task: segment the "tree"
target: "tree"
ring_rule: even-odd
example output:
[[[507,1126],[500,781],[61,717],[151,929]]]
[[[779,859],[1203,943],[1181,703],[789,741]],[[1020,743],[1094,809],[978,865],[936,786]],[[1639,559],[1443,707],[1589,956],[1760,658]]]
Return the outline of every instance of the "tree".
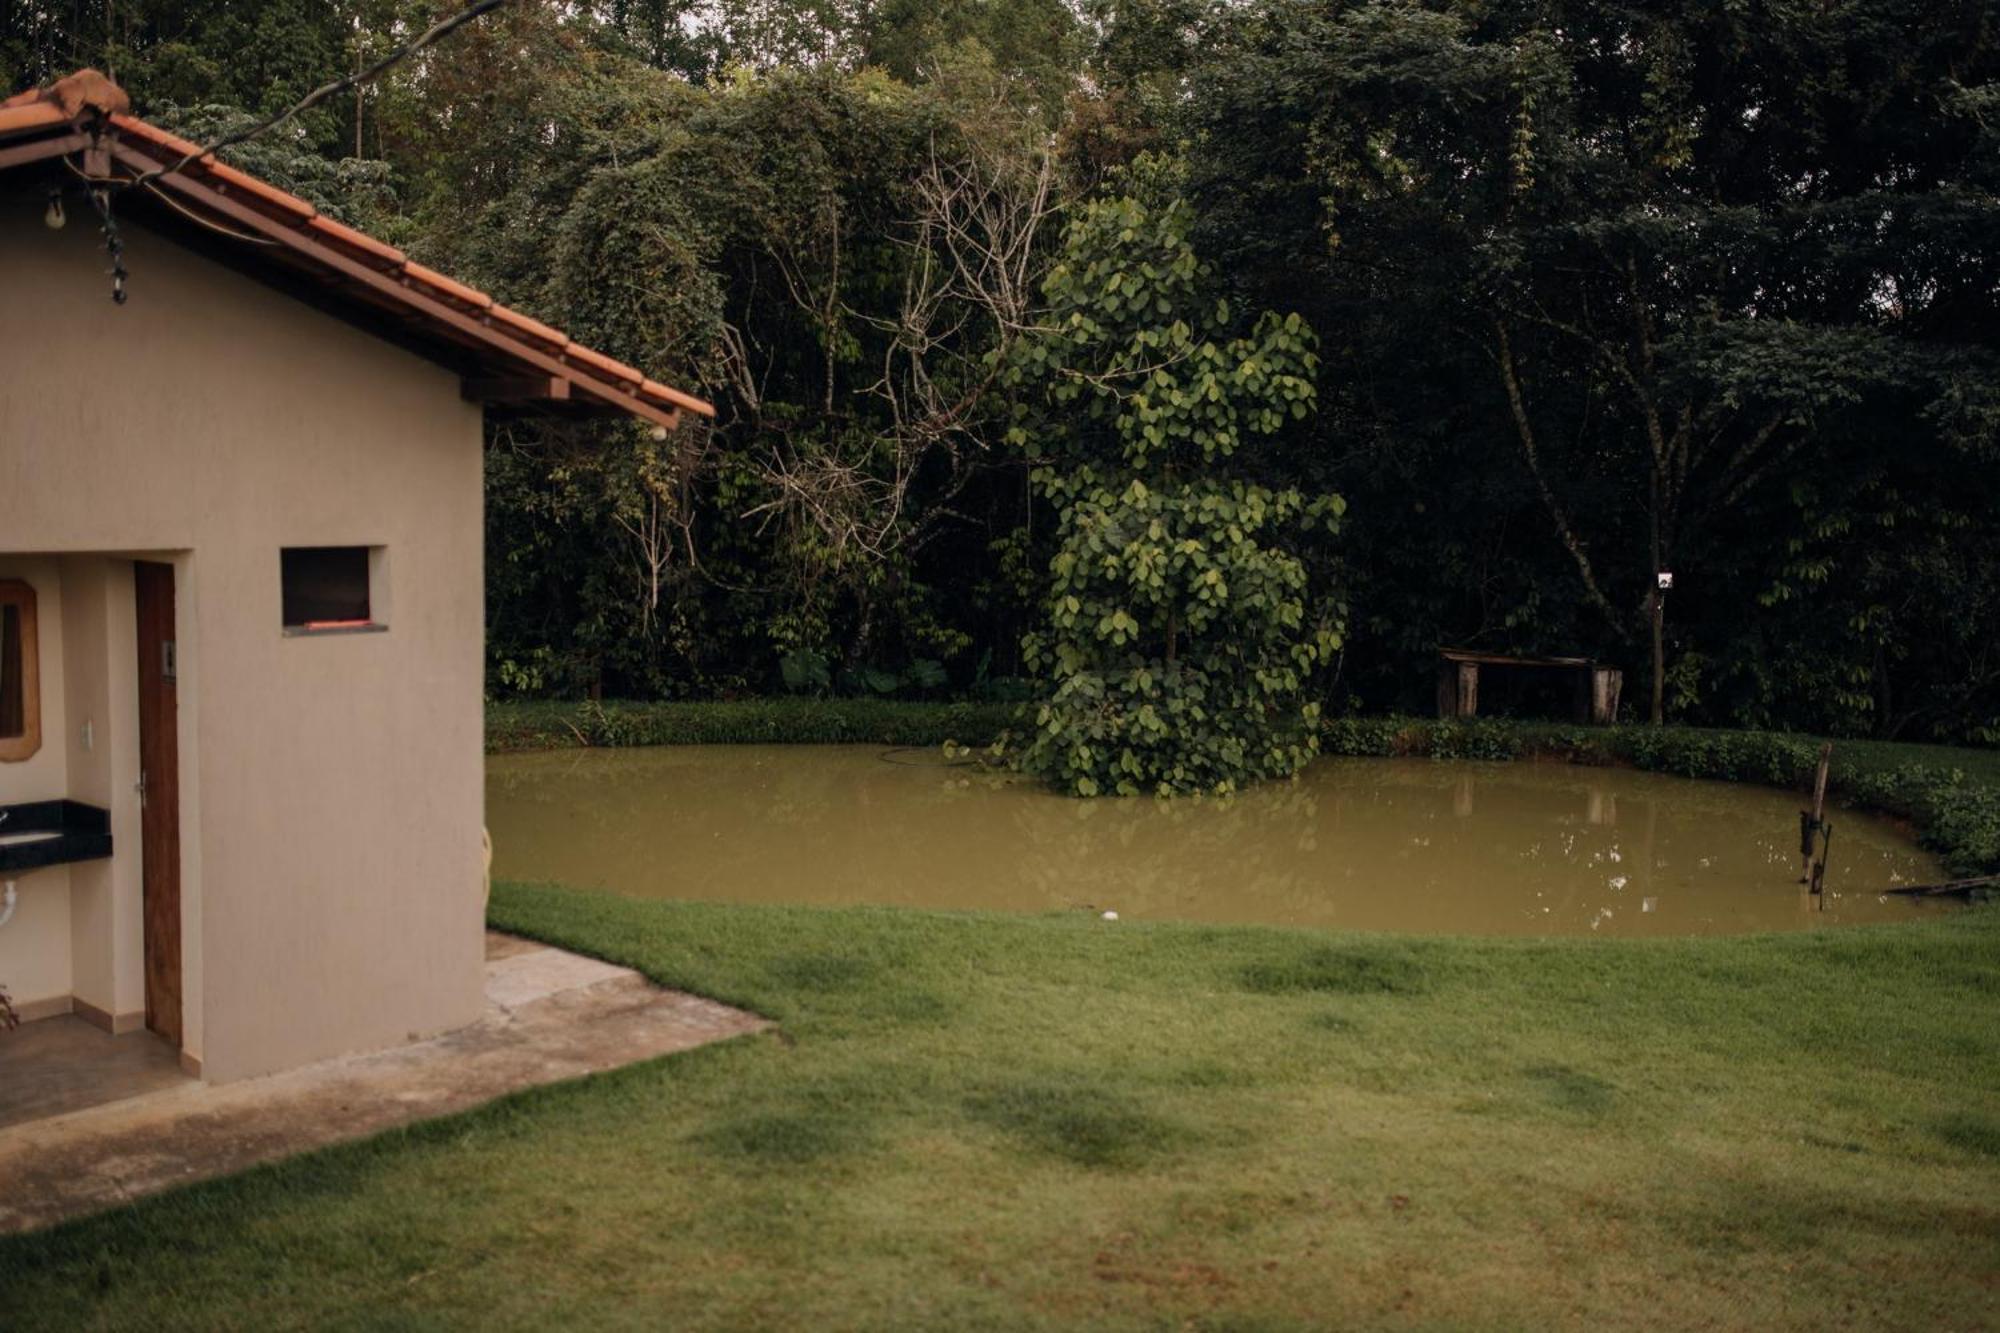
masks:
[[[1185,102],[1198,198],[1241,269],[1328,305],[1366,335],[1332,401],[1389,419],[1395,444],[1436,439],[1431,468],[1409,471],[1421,492],[1374,515],[1456,505],[1477,478],[1475,521],[1513,539],[1531,516],[1544,542],[1503,621],[1480,610],[1482,632],[1645,655],[1652,720],[1675,698],[1694,706],[1759,627],[1758,590],[1793,558],[1767,536],[1801,537],[1826,520],[1791,503],[1804,477],[1866,475],[1886,437],[1854,428],[1864,421],[1917,444],[1905,457],[1937,458],[1994,381],[1995,251],[1991,191],[1972,175],[1983,121],[1973,86],[1993,76],[1995,45],[1987,6],[1860,0],[1830,12],[1805,5],[1659,7],[1578,0],[1551,6],[1256,5],[1238,14]],[[1682,661],[1673,661],[1653,598],[1656,571],[1672,568],[1701,609],[1679,627]],[[1863,613],[1831,583],[1814,600],[1835,621]],[[1492,459],[1510,463],[1521,504],[1505,499]],[[1383,571],[1392,608],[1406,605],[1403,574]],[[1777,646],[1759,665],[1782,670],[1791,648]],[[1588,617],[1552,613],[1557,600],[1589,609]],[[1370,421],[1338,425],[1362,439]],[[1956,510],[1952,487],[1933,498]]]
[[[538,490],[579,499],[560,519],[593,528],[561,562],[509,570],[508,601],[559,607],[571,631],[551,644],[547,619],[494,606],[495,652],[514,662],[546,644],[567,667],[541,679],[641,694],[762,689],[804,678],[862,690],[931,677],[941,660],[977,677],[967,620],[985,611],[976,562],[1013,527],[1024,498],[1019,457],[996,455],[999,355],[1026,322],[1051,247],[1042,237],[1055,179],[1046,126],[976,69],[913,88],[874,70],[777,70],[695,90],[668,75],[610,60],[547,86],[529,112],[546,142],[514,152],[500,191],[450,233],[447,266],[589,343],[703,391],[720,409],[714,429],[686,428],[662,451],[635,430],[600,432],[592,450],[516,426],[491,480],[494,555],[543,545],[537,529],[553,517]],[[1018,640],[1019,618],[988,631],[987,645]],[[578,476],[606,470],[624,476],[575,487]],[[803,677],[784,663],[821,662]]]
[[[1313,595],[1299,545],[1313,528],[1331,534],[1344,507],[1340,498],[1262,485],[1257,467],[1285,426],[1307,417],[1314,403],[1315,337],[1297,315],[1262,314],[1243,332],[1188,243],[1189,210],[1182,201],[1160,198],[1161,172],[1144,163],[1133,182],[1154,197],[1117,197],[1086,204],[1067,229],[1063,254],[1045,283],[1041,326],[1020,344],[1007,378],[1022,396],[1011,439],[1035,458],[1034,486],[1055,510],[1057,526],[1043,629],[1030,637],[1026,655],[1047,689],[1018,760],[1024,769],[1075,795],[1226,792],[1249,780],[1289,776],[1315,755],[1318,708],[1308,684],[1341,641],[1335,602]]]
[[[1042,578],[1056,545],[1124,521],[1134,478],[1155,507],[1201,482],[1351,500],[1336,552],[1273,518],[1251,544],[1301,561],[1304,622],[1342,625],[1340,656],[1312,685],[1335,709],[1428,709],[1438,646],[1588,654],[1627,664],[1637,710],[1693,722],[1991,742],[2000,737],[2000,548],[1989,538],[2000,475],[2000,51],[1990,0],[1697,0],[1423,0],[590,0],[502,6],[368,85],[224,156],[504,301],[718,403],[719,419],[660,441],[608,424],[497,421],[489,438],[489,624],[496,683],[513,690],[680,696],[810,687],[869,691],[945,668],[952,688],[1019,698],[1024,629],[1056,645]],[[1042,320],[1057,217],[1108,191],[1138,190],[1151,227],[1170,202],[1120,174],[1149,152],[1177,162],[1188,244],[1210,264],[1183,319],[1194,342],[1232,343],[1253,327],[1211,309],[1291,310],[1326,339],[1310,418],[1232,454],[1128,460],[1093,399],[1124,402],[1146,386],[1101,377],[1141,319],[1073,292],[1106,340],[1089,346]],[[202,139],[396,47],[436,18],[441,0],[121,0],[117,3],[0,5],[4,92],[91,64],[113,72],[147,117]],[[1079,358],[1062,404],[1015,354],[1020,339]],[[1674,600],[1657,634],[1647,610],[1659,566],[1675,570]],[[998,448],[1020,392],[1031,449]]]

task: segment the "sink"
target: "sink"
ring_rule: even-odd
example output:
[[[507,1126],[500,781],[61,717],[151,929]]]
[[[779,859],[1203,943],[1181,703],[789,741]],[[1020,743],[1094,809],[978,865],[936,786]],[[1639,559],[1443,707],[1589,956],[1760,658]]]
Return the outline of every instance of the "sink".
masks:
[[[112,854],[109,811],[76,801],[60,799],[0,806],[0,875],[9,876],[47,866],[106,858]]]

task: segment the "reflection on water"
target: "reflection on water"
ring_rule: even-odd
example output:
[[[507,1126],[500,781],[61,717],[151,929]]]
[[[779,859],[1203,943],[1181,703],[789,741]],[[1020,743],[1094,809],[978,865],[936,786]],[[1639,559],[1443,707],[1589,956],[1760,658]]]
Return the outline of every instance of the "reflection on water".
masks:
[[[1798,797],[1767,789],[1555,764],[1323,759],[1298,778],[1225,799],[1070,799],[977,767],[947,766],[936,753],[857,746],[721,746],[572,751],[490,758],[487,815],[496,846],[495,874],[668,898],[1019,910],[1114,909],[1125,917],[1478,934],[1682,935],[1904,920],[1938,908],[1880,894],[1889,885],[1940,880],[1939,866],[1882,820],[1838,811],[1823,911],[1797,885]]]

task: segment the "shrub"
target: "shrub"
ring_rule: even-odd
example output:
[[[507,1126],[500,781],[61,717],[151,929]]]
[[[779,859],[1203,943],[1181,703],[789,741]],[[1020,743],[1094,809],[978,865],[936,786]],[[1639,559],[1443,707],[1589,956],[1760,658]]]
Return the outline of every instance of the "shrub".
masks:
[[[1050,563],[1043,628],[1024,640],[1024,657],[1047,691],[1017,763],[1057,789],[1080,796],[1225,792],[1244,782],[1293,774],[1314,756],[1319,709],[1307,684],[1341,641],[1335,604],[1310,594],[1304,550],[1311,534],[1335,532],[1344,506],[1339,497],[1266,486],[1272,438],[1313,410],[1315,336],[1296,314],[1237,321],[1186,239],[1193,217],[1185,203],[1124,197],[1087,202],[1076,215],[1043,290],[1050,308],[1005,370],[1019,406],[1009,440],[1038,460],[1030,479],[1055,512],[1057,549]]]
[[[1813,779],[1823,739],[1796,734],[1636,726],[1599,728],[1489,719],[1466,720],[1341,717],[1325,722],[1320,743],[1324,753],[1357,756],[1423,756],[1440,759],[1560,758],[1573,763],[1625,763],[1642,769],[1704,779],[1747,782],[1805,791]],[[1837,741],[1829,781],[1830,794],[1845,803],[1912,820],[1924,846],[1938,854],[1953,875],[2000,873],[2000,756],[1987,761],[1982,752],[1859,741]],[[1975,773],[1953,760],[1981,760]],[[1925,754],[1930,761],[1907,758],[1912,753]]]

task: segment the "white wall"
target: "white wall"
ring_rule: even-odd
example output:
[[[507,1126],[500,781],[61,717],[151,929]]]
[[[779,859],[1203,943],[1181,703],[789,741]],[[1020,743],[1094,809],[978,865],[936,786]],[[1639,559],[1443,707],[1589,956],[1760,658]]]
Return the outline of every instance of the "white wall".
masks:
[[[481,889],[483,613],[480,415],[452,373],[183,250],[129,220],[124,227],[131,300],[122,308],[108,300],[100,239],[92,227],[44,230],[37,209],[0,207],[0,293],[34,318],[0,321],[0,551],[90,553],[177,552],[186,1047],[212,1079],[239,1077],[457,1026],[478,1016],[483,978]],[[387,633],[299,638],[281,634],[279,551],[283,545],[385,545],[395,616]],[[90,893],[74,915],[98,930],[112,908],[111,987],[119,989],[118,889]],[[70,737],[52,733],[42,783],[62,787]],[[93,686],[83,709],[108,711],[114,747],[130,722]],[[105,973],[93,942],[78,973],[100,991]],[[115,751],[110,769],[84,766],[120,806]],[[60,670],[44,673],[45,709],[66,722],[74,711],[48,701]],[[105,585],[106,636],[125,613]],[[26,782],[25,766],[0,765],[0,784]],[[44,618],[43,644],[61,641]]]
[[[70,867],[72,987],[75,999],[112,1018],[117,1031],[132,1030],[144,1022],[140,803],[136,789],[139,766],[137,735],[136,625],[131,562],[107,557],[67,556],[59,561],[64,599],[65,716],[52,724],[51,738],[67,744],[67,794],[72,798],[111,811],[114,859],[76,863]]]
[[[62,865],[22,873],[16,878],[17,910],[7,925],[0,927],[0,985],[30,1014],[65,1011],[72,987],[70,869]],[[0,763],[0,805],[60,798],[67,793],[67,754],[62,735],[66,683],[63,670],[64,604],[57,560],[0,553],[0,579],[23,579],[36,591],[42,736],[41,749],[25,761]]]

